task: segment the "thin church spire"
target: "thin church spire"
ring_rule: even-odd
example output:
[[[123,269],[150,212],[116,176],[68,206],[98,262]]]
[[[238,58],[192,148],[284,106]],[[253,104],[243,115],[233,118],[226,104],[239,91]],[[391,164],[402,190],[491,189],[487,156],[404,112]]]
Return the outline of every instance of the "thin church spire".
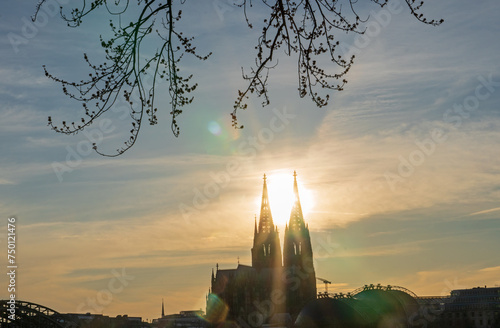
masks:
[[[268,180],[265,173],[263,179],[264,181],[263,186],[263,190],[260,216],[258,230],[259,233],[269,233],[274,229],[274,225],[271,211],[269,201],[267,186],[266,180]]]
[[[289,223],[288,228],[291,230],[302,230],[305,226],[300,200],[297,181],[297,175],[295,170],[294,173],[294,184],[293,188],[294,194],[294,203],[291,211]]]
[[[274,225],[269,201],[267,186],[267,176],[264,174],[263,190],[259,222],[254,231],[254,242],[252,250],[252,266],[258,269],[262,268],[281,267],[282,263],[282,258],[281,247],[279,239],[279,234],[276,226]]]
[[[292,269],[292,279],[300,279],[301,282],[299,288],[289,288],[286,295],[288,311],[292,313],[298,313],[307,302],[316,298],[316,281],[313,260],[313,254],[309,230],[305,223],[302,211],[298,189],[297,177],[297,173],[294,171],[294,187],[293,187],[295,199],[291,212],[288,226],[285,230],[283,254],[284,253],[283,261],[285,270]],[[297,274],[308,273],[304,276]]]

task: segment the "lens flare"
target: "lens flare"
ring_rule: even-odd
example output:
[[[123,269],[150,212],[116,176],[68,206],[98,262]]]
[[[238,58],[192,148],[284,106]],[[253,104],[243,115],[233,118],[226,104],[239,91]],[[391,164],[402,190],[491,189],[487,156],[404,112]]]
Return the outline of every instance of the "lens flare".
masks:
[[[214,135],[218,136],[220,135],[222,131],[221,127],[218,123],[214,121],[210,121],[208,124],[207,129],[208,127],[209,132],[213,134]]]

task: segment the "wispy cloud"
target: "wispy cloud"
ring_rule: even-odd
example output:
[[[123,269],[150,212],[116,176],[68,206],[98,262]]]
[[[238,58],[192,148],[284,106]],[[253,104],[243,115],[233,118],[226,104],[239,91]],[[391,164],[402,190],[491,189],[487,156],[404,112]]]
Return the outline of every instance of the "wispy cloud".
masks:
[[[12,185],[16,183],[8,179],[4,178],[0,178],[0,185]]]
[[[493,212],[500,211],[500,207],[496,207],[498,208],[494,208],[480,211],[472,213],[469,215],[472,216],[479,215]]]

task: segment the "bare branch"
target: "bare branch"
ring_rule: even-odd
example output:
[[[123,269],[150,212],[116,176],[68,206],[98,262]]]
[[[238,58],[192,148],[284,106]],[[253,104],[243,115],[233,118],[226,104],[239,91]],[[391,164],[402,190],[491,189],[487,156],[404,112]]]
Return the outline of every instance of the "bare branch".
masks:
[[[118,27],[111,20],[110,25],[113,36],[107,40],[101,37],[100,41],[105,53],[107,63],[96,65],[84,53],[84,60],[91,70],[89,77],[78,82],[73,82],[53,76],[44,66],[46,76],[61,84],[64,94],[82,104],[84,115],[76,122],[63,121],[57,126],[49,116],[48,125],[57,132],[67,134],[76,134],[89,126],[114,106],[118,100],[124,100],[130,108],[131,128],[127,141],[112,154],[101,152],[94,144],[94,149],[100,154],[106,156],[118,156],[132,147],[136,142],[145,116],[151,126],[157,124],[156,94],[159,83],[167,83],[170,99],[171,128],[174,136],[178,136],[181,130],[177,121],[185,106],[194,101],[191,92],[195,91],[197,83],[191,83],[192,75],[183,76],[178,65],[185,53],[190,54],[201,60],[205,60],[211,55],[201,56],[197,54],[192,37],[187,37],[176,29],[175,23],[181,19],[182,12],[177,7],[183,4],[186,0],[135,0],[81,0],[81,6],[66,12],[60,7],[60,14],[69,27],[78,27],[87,16],[102,8],[110,15],[119,19]],[[239,90],[231,115],[234,128],[243,128],[237,121],[238,110],[247,108],[246,101],[251,93],[263,98],[262,106],[269,105],[268,82],[270,71],[278,65],[278,51],[282,46],[286,56],[297,56],[298,94],[301,98],[308,96],[319,108],[328,105],[331,91],[342,91],[347,81],[346,76],[354,62],[354,55],[346,58],[337,51],[340,44],[336,32],[362,34],[366,31],[361,25],[369,20],[369,14],[364,20],[357,11],[358,3],[371,3],[382,8],[387,5],[389,0],[261,0],[262,7],[268,12],[255,47],[257,51],[254,65],[247,74],[242,67],[242,77],[248,83],[245,89]],[[424,1],[405,0],[412,16],[421,22],[435,26],[444,21],[427,20],[421,12]],[[145,56],[141,48],[144,40],[149,40],[157,36],[158,47],[153,55]],[[249,28],[254,28],[247,14],[253,5],[252,0],[238,0],[243,2],[234,5],[243,9],[244,17]],[[121,21],[125,13],[130,14],[138,12],[137,16],[124,26]],[[40,0],[31,19],[36,20],[38,13],[47,0]],[[147,85],[144,77],[152,74],[152,85]],[[114,7],[107,1],[113,1]]]
[[[55,125],[49,116],[48,125],[57,132],[67,134],[75,134],[83,130],[114,106],[120,97],[130,106],[131,127],[129,139],[113,154],[102,153],[94,144],[94,149],[101,155],[113,157],[122,154],[135,144],[143,122],[143,116],[147,116],[150,125],[157,125],[156,88],[160,81],[167,82],[169,87],[172,123],[171,127],[174,135],[178,137],[180,130],[176,117],[182,113],[182,108],[192,102],[193,98],[190,94],[198,85],[189,83],[193,75],[182,77],[177,64],[185,52],[191,54],[203,61],[211,54],[202,57],[197,54],[192,43],[193,38],[185,37],[175,30],[175,22],[181,19],[181,10],[174,14],[174,7],[172,1],[158,2],[154,0],[144,1],[138,0],[141,9],[136,19],[127,25],[117,26],[111,21],[110,26],[114,36],[106,41],[101,36],[101,43],[106,55],[106,60],[112,62],[94,65],[85,54],[84,59],[93,72],[89,74],[89,78],[78,82],[71,82],[51,75],[44,66],[46,76],[61,84],[65,95],[82,103],[85,114],[78,123],[62,121],[60,125]],[[127,0],[124,9],[112,13],[105,0],[90,2],[90,6],[84,1],[81,9],[73,9],[70,16],[62,15],[69,25],[75,27],[81,23],[83,17],[103,6],[113,15],[122,13],[130,7]],[[155,35],[159,37],[160,47],[150,58],[144,58],[141,49],[144,40]],[[147,86],[143,78],[148,74],[152,74],[153,85]],[[155,24],[158,16],[162,17],[161,25]]]
[[[291,56],[294,52],[297,57],[298,88],[300,97],[308,96],[319,108],[328,105],[331,91],[342,91],[347,81],[345,77],[354,62],[354,55],[349,58],[345,58],[338,54],[337,48],[341,42],[335,40],[334,30],[349,33],[362,34],[366,31],[360,25],[369,19],[363,20],[356,10],[355,5],[360,0],[346,0],[349,10],[343,10],[341,2],[336,0],[304,0],[300,1],[286,0],[276,0],[273,6],[266,0],[261,1],[270,9],[269,18],[264,19],[262,31],[257,43],[256,68],[251,68],[249,75],[243,74],[243,78],[249,82],[244,90],[239,90],[231,115],[234,128],[242,128],[238,125],[237,116],[238,110],[247,108],[246,100],[250,93],[255,93],[260,97],[264,97],[263,106],[268,105],[270,101],[268,96],[267,81],[270,69],[277,65],[268,66],[277,50],[284,44],[286,48],[285,55]],[[443,22],[427,21],[419,11],[424,3],[415,4],[415,0],[406,0],[412,14],[420,21],[427,24],[438,25]],[[333,65],[326,70],[320,64],[326,56]],[[369,0],[382,8],[387,4],[389,0]],[[245,8],[245,18],[249,25],[246,9],[248,1],[244,0],[241,6]]]

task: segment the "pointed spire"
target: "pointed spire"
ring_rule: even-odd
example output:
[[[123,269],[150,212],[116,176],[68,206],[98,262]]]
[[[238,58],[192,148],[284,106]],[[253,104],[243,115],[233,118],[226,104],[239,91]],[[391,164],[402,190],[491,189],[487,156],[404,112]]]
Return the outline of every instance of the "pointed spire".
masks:
[[[281,267],[282,263],[281,248],[279,240],[279,235],[273,222],[268,195],[267,186],[267,178],[264,173],[264,178],[262,199],[260,217],[257,230],[254,236],[253,246],[251,251],[252,253],[252,266],[258,270],[265,268]]]
[[[264,174],[263,192],[262,196],[261,209],[258,230],[259,233],[268,233],[272,232],[274,225],[271,212],[268,195],[266,179],[267,179],[266,175]]]
[[[164,308],[164,301],[162,297],[162,319],[165,315]]]
[[[289,229],[292,230],[301,230],[305,225],[299,196],[296,171],[294,171],[294,205],[293,205],[290,217],[289,225]]]

